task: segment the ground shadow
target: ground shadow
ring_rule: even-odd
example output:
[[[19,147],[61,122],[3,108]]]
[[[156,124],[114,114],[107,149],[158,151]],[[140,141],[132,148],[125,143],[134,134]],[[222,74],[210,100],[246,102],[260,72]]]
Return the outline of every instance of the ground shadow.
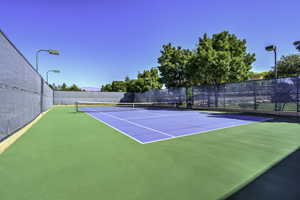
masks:
[[[242,113],[234,112],[225,112],[219,113],[207,112],[208,116],[208,117],[221,118],[235,119],[242,120],[248,120],[258,121],[263,118],[268,118],[270,119],[265,122],[283,123],[281,122],[290,123],[295,123],[300,125],[300,117],[284,116],[280,116],[268,114],[258,113],[254,113],[240,112]]]
[[[299,188],[300,184],[300,149],[299,149],[287,157],[281,162],[276,165],[270,169],[265,173],[257,178],[249,184],[243,188],[226,199],[227,200],[273,200],[300,200],[300,192]]]

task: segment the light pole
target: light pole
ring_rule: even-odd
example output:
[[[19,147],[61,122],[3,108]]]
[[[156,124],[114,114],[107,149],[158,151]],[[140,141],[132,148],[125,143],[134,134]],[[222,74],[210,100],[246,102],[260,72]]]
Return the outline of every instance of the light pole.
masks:
[[[274,53],[274,64],[275,78],[276,79],[278,78],[277,73],[277,47],[274,45],[270,45],[264,48],[266,49],[264,50],[269,51],[273,51]]]
[[[275,111],[281,110],[280,109],[278,103],[279,103],[276,94],[277,96],[277,77],[278,79],[277,70],[277,47],[274,45],[270,45],[264,48],[266,49],[264,50],[269,51],[273,51],[274,53],[274,63],[275,79],[274,89],[275,93]]]
[[[48,84],[49,84],[48,79],[48,73],[51,72],[56,73],[60,73],[60,70],[48,70],[46,73],[46,79]]]
[[[59,51],[57,50],[47,49],[49,50],[41,49],[37,51],[36,54],[36,70],[38,73],[39,59],[39,53],[42,52],[48,52],[50,54],[55,55],[59,55]]]

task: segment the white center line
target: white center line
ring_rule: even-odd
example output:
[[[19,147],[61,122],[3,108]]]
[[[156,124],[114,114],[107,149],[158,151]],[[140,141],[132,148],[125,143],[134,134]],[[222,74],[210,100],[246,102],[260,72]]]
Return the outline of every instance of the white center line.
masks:
[[[118,117],[110,114],[106,113],[103,112],[102,114],[110,117],[113,118],[123,121],[127,122],[128,123],[136,126],[139,127],[150,130],[156,132],[157,132],[164,135],[171,137],[175,137],[174,136],[158,130],[154,129],[138,124],[134,122],[132,122],[128,120],[121,118]]]

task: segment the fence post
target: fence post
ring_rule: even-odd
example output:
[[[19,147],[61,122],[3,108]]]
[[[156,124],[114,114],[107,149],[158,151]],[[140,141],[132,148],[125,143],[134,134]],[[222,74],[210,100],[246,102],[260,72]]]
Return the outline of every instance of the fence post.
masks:
[[[297,79],[297,95],[296,93],[297,98],[296,96],[297,100],[296,99],[297,103],[297,112],[300,112],[300,93],[299,95],[300,91],[300,87],[299,89],[300,85],[300,76],[298,76]]]
[[[279,79],[275,78],[275,85],[274,83],[275,86],[273,92],[275,93],[273,95],[275,103],[274,101],[275,104],[274,112],[275,110],[275,112],[278,111],[278,107],[277,92],[277,86],[278,80]]]
[[[253,88],[254,102],[254,110],[257,110],[257,102],[256,89],[256,81],[253,81]]]
[[[226,107],[226,84],[224,84],[223,91],[223,103],[225,109]]]
[[[41,114],[43,111],[43,101],[44,97],[43,99],[44,91],[44,82],[42,76],[41,78],[41,86],[40,101],[41,101],[40,104],[40,110]]]
[[[206,87],[207,99],[208,97],[207,102],[207,106],[210,107],[210,92],[208,88],[209,87]]]
[[[191,107],[193,108],[194,104],[194,88],[195,87],[191,86],[191,105],[192,103]]]

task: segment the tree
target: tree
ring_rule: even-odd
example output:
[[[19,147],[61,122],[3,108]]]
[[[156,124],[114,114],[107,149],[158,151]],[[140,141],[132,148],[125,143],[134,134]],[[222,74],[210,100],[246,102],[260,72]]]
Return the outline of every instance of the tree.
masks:
[[[293,43],[297,50],[300,51],[300,41],[296,41]]]
[[[214,34],[211,38],[205,33],[201,39],[200,37],[195,55],[191,61],[189,68],[189,72],[191,75],[192,82],[198,84],[209,84],[214,89],[215,97],[215,106],[218,106],[218,95],[221,83],[224,83],[242,81],[248,80],[250,75],[251,65],[255,60],[255,54],[251,54],[246,52],[246,40],[242,40],[238,39],[235,35],[225,31],[220,33]]]
[[[113,81],[111,85],[112,87],[112,91],[117,92],[126,92],[126,83],[123,81]]]
[[[126,76],[125,78],[125,82],[129,82],[130,80],[129,76]]]
[[[70,91],[81,91],[81,89],[75,84],[72,85],[72,86],[67,89]]]
[[[65,91],[69,90],[68,89],[67,85],[65,84],[67,83],[63,83],[61,87],[60,86],[60,90]]]
[[[263,79],[270,73],[268,72],[250,72],[250,76],[249,79],[252,80],[258,80]]]
[[[127,83],[127,92],[143,92],[145,91],[144,82],[142,79],[131,79],[133,80],[129,80]]]
[[[282,77],[284,77],[298,75],[300,74],[300,56],[298,55],[290,55],[288,56],[284,56],[278,61],[277,66],[278,74]]]
[[[143,83],[143,91],[146,91],[154,89],[161,89],[162,87],[162,82],[161,84],[160,79],[158,69],[153,67],[149,70],[145,70],[141,73],[138,73],[137,78],[137,79],[142,81]]]
[[[205,33],[202,38],[199,39],[199,43],[196,52],[196,54],[191,65],[190,66],[190,70],[194,80],[201,84],[219,85],[223,83],[242,81],[248,80],[252,66],[251,65],[255,60],[255,54],[247,53],[246,40],[242,40],[238,39],[235,35],[226,31],[213,35],[211,39]]]
[[[166,45],[163,45],[163,50],[161,51],[161,55],[158,59],[159,66],[158,67],[159,70],[161,75],[161,82],[165,84],[167,88],[174,87],[181,87],[189,85],[189,81],[187,71],[187,67],[190,61],[193,56],[193,52],[192,51],[187,49],[183,49],[180,47],[173,47],[170,43]]]
[[[111,92],[112,90],[112,85],[110,84],[105,84],[107,85],[102,85],[101,90],[101,92]]]
[[[277,63],[277,69],[278,77],[284,77],[295,76],[300,74],[300,56],[295,54],[287,56],[282,56],[280,60]],[[275,78],[274,71],[274,70],[267,72],[269,73],[264,77],[269,79],[271,78]]]

